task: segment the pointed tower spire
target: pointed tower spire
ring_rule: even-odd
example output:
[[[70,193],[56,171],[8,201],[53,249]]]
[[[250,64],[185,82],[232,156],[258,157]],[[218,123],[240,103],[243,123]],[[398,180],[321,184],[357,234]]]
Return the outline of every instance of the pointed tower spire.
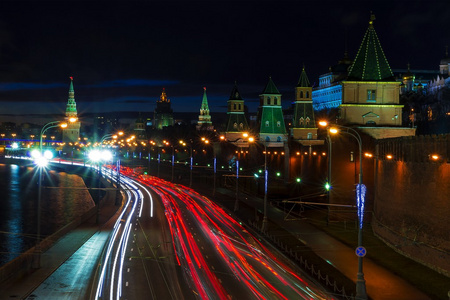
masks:
[[[371,14],[368,28],[364,36],[361,44],[354,61],[349,71],[348,80],[359,81],[395,81],[393,73],[385,56],[374,28],[373,21],[375,20],[375,16]]]
[[[269,80],[263,92],[263,94],[280,94],[280,93],[272,80],[271,76],[269,76]]]
[[[69,87],[68,100],[66,108],[66,115],[65,119],[69,122],[67,126],[63,131],[63,142],[70,143],[77,142],[79,138],[79,133],[81,124],[78,120],[76,105],[74,96],[73,77],[70,77],[70,83]],[[72,120],[75,119],[75,121]]]
[[[317,130],[315,122],[315,118],[313,106],[312,95],[312,88],[309,82],[308,78],[306,73],[304,65],[300,77],[299,82],[295,89],[295,96],[296,94],[294,109],[294,117],[291,131],[293,139],[304,145],[310,145],[311,140],[317,140]]]
[[[76,118],[77,117],[77,113],[76,104],[74,96],[73,79],[73,77],[70,77],[70,82],[69,91],[68,100],[66,108],[66,117],[69,118],[74,117]]]
[[[202,103],[201,105],[199,119],[197,127],[198,130],[203,129],[209,130],[213,130],[209,108],[206,91],[206,87],[203,87],[204,91],[202,99]]]
[[[308,78],[306,74],[305,68],[303,64],[303,66],[302,71],[298,82],[297,87],[309,87],[311,86]]]
[[[207,97],[206,91],[206,87],[203,87],[204,91],[202,99],[202,101],[200,113],[203,114],[208,114],[209,116],[209,107]]]
[[[242,132],[247,132],[249,128],[247,121],[245,117],[244,108],[244,101],[238,89],[236,81],[235,82],[228,101],[228,112],[227,110],[228,120],[226,130],[226,134],[227,140],[239,141],[242,136]]]

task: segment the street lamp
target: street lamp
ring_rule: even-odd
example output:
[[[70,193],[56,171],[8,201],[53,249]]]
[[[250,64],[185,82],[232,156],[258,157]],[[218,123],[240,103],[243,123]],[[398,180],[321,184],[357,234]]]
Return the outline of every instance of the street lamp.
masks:
[[[99,224],[100,198],[101,181],[102,175],[102,162],[104,161],[108,161],[112,160],[112,153],[108,150],[92,150],[89,154],[89,159],[94,162],[99,164],[98,165],[99,178],[98,187],[98,192],[97,207],[96,224]]]
[[[267,231],[268,227],[267,208],[268,201],[267,197],[268,191],[268,179],[267,160],[267,152],[266,141],[264,141],[264,209],[263,213],[264,213],[263,217],[262,228],[261,230],[264,232]]]
[[[42,140],[43,135],[48,129],[57,127],[66,128],[68,123],[61,123],[61,121],[52,121],[44,125],[40,132],[40,148],[38,152],[34,151],[33,155],[35,159],[35,163],[38,167],[38,206],[37,211],[38,215],[37,226],[37,240],[35,248],[35,255],[34,268],[40,268],[41,248],[40,249],[41,235],[41,205],[42,183],[42,170],[47,166],[48,162],[52,157],[53,155],[50,151],[42,152],[43,149]]]
[[[366,188],[363,184],[362,153],[362,140],[360,135],[355,129],[348,127],[340,125],[334,125],[331,127],[327,127],[328,124],[326,121],[322,121],[318,123],[321,126],[326,127],[328,132],[335,134],[339,132],[339,129],[344,129],[343,133],[348,134],[357,140],[359,148],[359,182],[357,188],[357,194],[356,198],[357,202],[358,227],[358,249],[363,248],[362,235],[363,224],[364,210],[364,203]],[[366,287],[363,270],[363,256],[358,254],[358,269],[356,285],[356,299],[367,299]],[[331,152],[329,155],[330,162],[331,160]]]
[[[216,182],[217,164],[216,150],[215,148],[216,144],[214,143],[212,143],[213,151],[213,196],[215,195],[216,189]],[[207,145],[211,144],[210,143],[210,141],[204,137],[200,139]],[[237,172],[237,178],[238,176],[238,170]],[[235,205],[235,211],[237,210]]]
[[[190,178],[189,187],[192,187],[192,175],[193,163],[192,146],[192,140],[190,140]],[[184,146],[188,146],[187,145],[183,140],[180,140],[179,143]]]

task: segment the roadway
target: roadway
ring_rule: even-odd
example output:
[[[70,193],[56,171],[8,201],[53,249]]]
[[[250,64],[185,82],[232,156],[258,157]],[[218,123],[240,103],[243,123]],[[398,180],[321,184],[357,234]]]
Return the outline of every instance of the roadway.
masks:
[[[306,278],[301,272],[274,255],[243,227],[213,202],[188,188],[170,183],[154,177],[144,177],[136,178],[131,176],[121,176],[120,180],[124,201],[116,216],[112,219],[79,248],[73,250],[74,254],[60,265],[52,274],[27,296],[43,299],[213,299],[333,299],[322,288]],[[104,170],[104,174],[111,181],[117,180],[116,172]]]

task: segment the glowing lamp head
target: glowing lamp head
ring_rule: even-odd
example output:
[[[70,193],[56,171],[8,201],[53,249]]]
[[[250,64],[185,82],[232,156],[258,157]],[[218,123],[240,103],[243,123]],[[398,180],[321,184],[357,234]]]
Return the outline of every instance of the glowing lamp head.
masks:
[[[296,178],[296,182],[299,183],[301,182],[301,178]]]
[[[220,140],[223,140],[221,141],[225,140],[225,136],[223,135],[221,135],[220,138]]]
[[[50,150],[46,150],[43,154],[43,155],[45,159],[50,160],[53,158],[53,154]]]
[[[386,158],[389,160],[393,158],[393,156],[389,154],[385,156],[387,157]]]
[[[329,132],[333,134],[337,134],[339,131],[337,128],[333,127],[329,129]]]
[[[45,157],[41,156],[35,159],[35,164],[40,167],[46,167],[48,165],[48,161]]]
[[[254,143],[254,138],[253,137],[249,137],[248,140],[248,141],[252,143],[253,141]]]
[[[438,156],[440,155],[434,154],[430,156],[432,160],[436,161],[439,160],[440,157]]]
[[[248,136],[248,133],[246,132],[245,132],[241,135],[245,138],[249,137]]]
[[[117,134],[120,136],[124,135],[124,132],[123,131],[119,131]]]
[[[100,160],[101,158],[101,154],[99,150],[91,150],[93,151],[89,152],[89,156],[88,154],[90,160],[96,162]]]
[[[15,142],[11,145],[12,149],[18,149],[19,147],[18,143]]]
[[[76,122],[77,120],[77,118],[75,117],[71,117],[70,119],[69,117],[69,122],[72,123]]]
[[[325,188],[328,192],[331,188],[331,185],[327,182],[325,185]]]
[[[326,121],[319,121],[319,126],[324,127],[328,126],[328,122]]]
[[[109,161],[112,160],[113,157],[111,151],[107,150],[105,150],[101,152],[101,159],[105,161]]]
[[[40,151],[36,149],[34,149],[31,153],[31,157],[35,159],[39,158],[41,155]]]
[[[60,127],[63,128],[67,128],[68,126],[68,124],[67,123],[64,123],[60,124]]]

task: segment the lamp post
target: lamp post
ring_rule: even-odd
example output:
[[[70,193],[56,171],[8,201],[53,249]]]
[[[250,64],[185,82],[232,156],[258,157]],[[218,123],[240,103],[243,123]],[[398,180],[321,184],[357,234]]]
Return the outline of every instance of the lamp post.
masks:
[[[213,196],[215,195],[216,189],[216,182],[217,164],[217,159],[216,155],[215,142],[211,143],[213,151]],[[210,143],[210,141],[204,137],[200,139],[207,145],[211,144]],[[237,172],[237,176],[238,178],[238,174]],[[235,211],[237,210],[235,207]],[[237,189],[236,192],[237,194]]]
[[[264,213],[263,217],[262,228],[261,230],[264,232],[268,230],[268,225],[267,210],[267,206],[268,198],[267,200],[268,186],[268,179],[267,160],[267,152],[266,141],[264,141],[264,208],[263,213]]]
[[[101,196],[100,192],[101,188],[102,168],[102,162],[104,162],[112,160],[112,153],[108,150],[98,151],[100,150],[94,150],[89,153],[89,159],[95,163],[99,164],[98,165],[99,178],[98,185],[98,194],[97,205],[96,224],[99,224],[100,202],[100,198]]]
[[[192,141],[191,139],[190,148],[190,179],[189,186],[191,189],[192,185],[192,179],[193,163],[193,152],[192,145]]]
[[[358,249],[363,247],[362,234],[363,224],[364,208],[365,186],[363,186],[362,154],[362,140],[360,135],[355,129],[348,127],[340,125],[333,125],[333,127],[329,127],[327,131],[333,133],[337,133],[340,131],[336,128],[341,128],[345,130],[344,133],[348,134],[357,140],[359,149],[359,178],[358,182],[357,193],[358,225]],[[358,269],[356,285],[356,299],[364,300],[368,299],[366,291],[366,287],[363,270],[363,256],[358,254]],[[327,122],[322,121],[318,124],[322,126],[328,126]],[[329,155],[331,160],[331,152]]]
[[[43,150],[42,139],[43,135],[48,129],[57,127],[66,128],[68,123],[61,123],[61,121],[53,121],[45,124],[42,128],[40,132],[40,137],[39,152],[34,154],[36,163],[38,167],[38,196],[37,219],[37,240],[35,248],[35,259],[33,267],[36,268],[40,268],[41,250],[40,244],[41,242],[41,211],[42,177],[42,170],[47,166],[48,162],[52,157],[51,152],[47,152],[51,154],[44,155],[42,151]]]

